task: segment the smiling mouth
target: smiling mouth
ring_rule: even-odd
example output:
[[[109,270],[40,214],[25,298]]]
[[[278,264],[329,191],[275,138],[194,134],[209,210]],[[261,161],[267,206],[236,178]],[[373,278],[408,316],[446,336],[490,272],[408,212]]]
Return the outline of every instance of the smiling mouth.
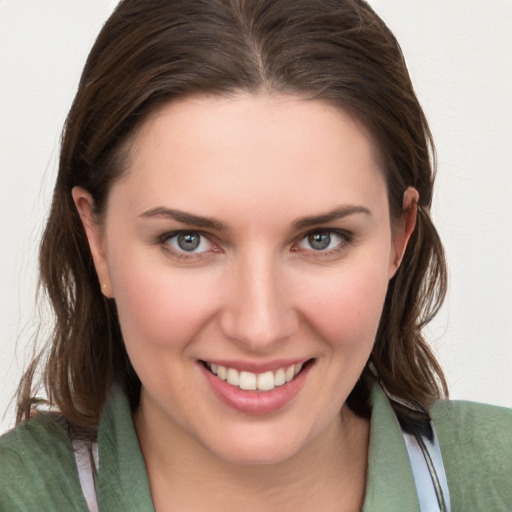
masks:
[[[213,374],[221,380],[234,387],[242,390],[267,392],[284,385],[291,381],[307,366],[311,365],[314,360],[310,359],[304,363],[300,363],[281,368],[275,371],[269,371],[259,374],[247,371],[238,371],[237,369],[228,367],[205,361],[203,361],[204,366]]]

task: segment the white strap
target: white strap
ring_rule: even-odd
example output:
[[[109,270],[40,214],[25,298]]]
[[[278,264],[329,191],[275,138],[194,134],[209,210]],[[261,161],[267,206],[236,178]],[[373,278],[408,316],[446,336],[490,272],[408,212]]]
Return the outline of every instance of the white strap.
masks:
[[[433,437],[432,442],[425,436],[409,434],[403,431],[403,435],[411,464],[417,490],[421,512],[451,512],[451,508],[450,499],[445,470],[437,436],[433,423],[431,422]]]
[[[98,512],[98,506],[95,485],[95,475],[98,470],[99,461],[98,454],[98,446],[96,442],[92,442],[79,439],[73,439],[72,444],[81,487],[90,512]]]

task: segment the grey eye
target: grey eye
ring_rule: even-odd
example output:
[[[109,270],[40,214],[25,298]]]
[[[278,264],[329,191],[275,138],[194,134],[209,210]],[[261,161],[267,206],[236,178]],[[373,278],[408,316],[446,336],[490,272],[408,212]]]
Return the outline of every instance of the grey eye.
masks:
[[[331,251],[343,248],[350,240],[349,235],[339,230],[332,230],[327,229],[323,230],[319,230],[313,231],[305,235],[298,243],[298,247],[307,251],[312,251],[318,253],[327,253]]]
[[[307,237],[310,247],[316,250],[324,250],[330,246],[331,242],[331,232],[317,232],[311,234]]]
[[[182,253],[197,254],[207,252],[212,249],[212,244],[207,237],[198,232],[190,231],[183,231],[167,236],[163,241],[172,248],[175,252]]]
[[[201,240],[201,236],[197,233],[182,233],[177,236],[176,242],[179,248],[184,251],[189,252],[196,250],[200,246]]]

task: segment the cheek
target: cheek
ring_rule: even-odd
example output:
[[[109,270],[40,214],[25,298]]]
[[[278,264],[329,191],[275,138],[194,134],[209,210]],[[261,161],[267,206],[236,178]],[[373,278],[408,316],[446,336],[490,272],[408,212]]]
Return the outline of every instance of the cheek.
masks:
[[[143,255],[139,257],[125,258],[113,256],[116,265],[111,271],[111,277],[114,294],[124,339],[128,350],[134,350],[142,344],[145,352],[178,348],[182,349],[212,315],[215,301],[212,297],[214,287],[209,284],[211,279],[200,272],[177,272],[160,261],[156,262]]]
[[[360,265],[355,268],[346,268],[341,271],[330,274],[319,287],[319,281],[310,283],[308,292],[304,289],[303,314],[314,328],[318,332],[335,348],[340,348],[344,350],[358,350],[364,348],[369,351],[373,345],[380,320],[388,284],[387,271],[387,265],[380,265],[372,262],[368,265]]]
[[[215,302],[211,296],[212,288],[207,286],[203,279],[189,277],[171,272],[163,266],[137,265],[132,261],[127,264],[121,261],[112,277],[113,286],[124,343],[131,362],[144,387],[157,395],[165,389],[165,395],[178,411],[180,402],[179,397],[187,393],[187,376],[194,360],[194,341],[213,315],[212,307]]]

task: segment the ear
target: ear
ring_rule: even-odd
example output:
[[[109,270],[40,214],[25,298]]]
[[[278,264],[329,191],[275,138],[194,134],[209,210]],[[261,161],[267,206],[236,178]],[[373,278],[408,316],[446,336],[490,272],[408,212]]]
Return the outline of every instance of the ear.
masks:
[[[80,216],[86,235],[101,289],[102,293],[108,298],[113,298],[110,276],[104,246],[104,237],[101,227],[95,219],[93,213],[94,201],[89,192],[79,186],[72,189],[72,196],[76,207]]]
[[[414,187],[408,187],[404,193],[402,209],[402,216],[397,220],[392,228],[392,248],[389,269],[389,280],[393,277],[401,264],[408,242],[415,228],[417,216],[417,207],[419,199],[419,193]]]

